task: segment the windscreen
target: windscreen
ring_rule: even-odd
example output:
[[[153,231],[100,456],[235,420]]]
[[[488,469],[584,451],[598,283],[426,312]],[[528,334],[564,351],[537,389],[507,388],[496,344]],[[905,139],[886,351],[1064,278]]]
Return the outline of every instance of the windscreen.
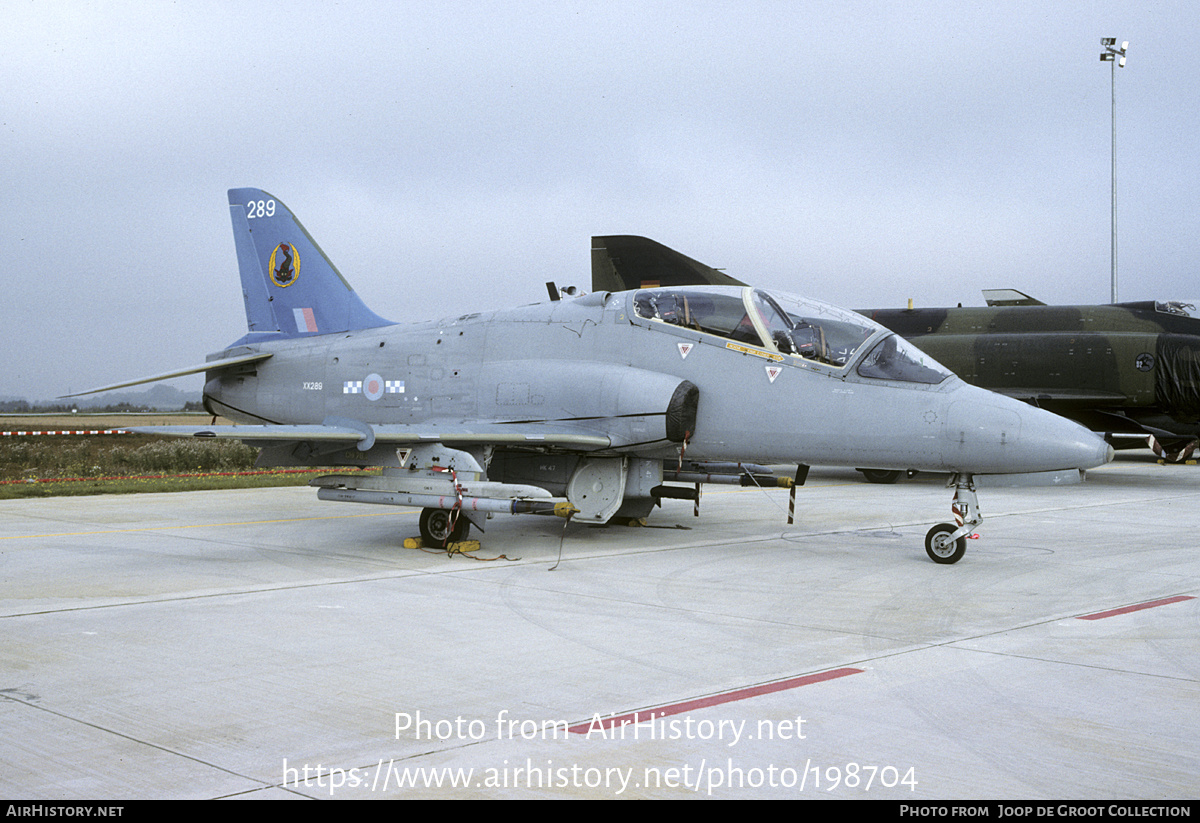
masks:
[[[893,333],[879,342],[863,359],[856,371],[862,377],[935,385],[952,376],[951,372],[907,341]]]

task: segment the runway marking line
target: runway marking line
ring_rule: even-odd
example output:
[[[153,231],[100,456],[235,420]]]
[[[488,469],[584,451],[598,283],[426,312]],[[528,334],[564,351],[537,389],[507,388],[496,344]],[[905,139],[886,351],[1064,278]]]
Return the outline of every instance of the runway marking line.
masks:
[[[1119,608],[1078,617],[1081,620],[1096,620],[1161,606],[1194,599],[1194,597],[1182,595]]]
[[[10,540],[55,537],[80,536],[126,533],[169,531],[202,528],[212,528],[240,526],[266,525],[284,523],[371,517],[378,517],[397,514],[398,511],[383,512],[348,515],[336,515],[316,517],[287,518],[283,519],[218,523],[188,524],[177,524],[154,527],[85,531],[60,533],[43,533],[0,536],[0,540]],[[396,507],[402,511],[408,507]]]
[[[839,678],[865,671],[854,668],[840,668],[828,671],[731,691],[696,699],[602,719],[599,723],[592,721],[569,727],[568,732],[579,734],[635,723],[639,720],[655,719],[772,693]]]

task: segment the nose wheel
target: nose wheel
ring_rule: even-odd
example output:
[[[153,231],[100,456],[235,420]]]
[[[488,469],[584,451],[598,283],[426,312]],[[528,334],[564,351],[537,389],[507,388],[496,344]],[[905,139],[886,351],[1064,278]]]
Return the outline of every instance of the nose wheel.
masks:
[[[973,534],[982,521],[972,476],[968,474],[953,474],[948,484],[955,486],[955,494],[952,506],[956,524],[943,523],[933,526],[926,536],[925,545],[928,556],[937,564],[955,564],[965,555],[967,537]]]
[[[955,525],[943,523],[933,526],[926,536],[925,545],[928,556],[936,563],[943,564],[954,564],[964,556],[966,547],[966,540],[965,536],[954,538],[954,533],[959,529]]]

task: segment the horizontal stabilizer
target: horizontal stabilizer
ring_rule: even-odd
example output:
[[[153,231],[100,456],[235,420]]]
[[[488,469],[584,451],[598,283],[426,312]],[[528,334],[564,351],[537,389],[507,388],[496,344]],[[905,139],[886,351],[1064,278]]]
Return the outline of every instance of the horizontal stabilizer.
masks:
[[[273,357],[272,353],[256,352],[250,354],[246,354],[212,360],[200,365],[192,366],[156,375],[119,383],[61,396],[61,399],[83,396],[133,386],[156,382],[173,378],[212,371],[216,371],[235,366],[261,361]]]

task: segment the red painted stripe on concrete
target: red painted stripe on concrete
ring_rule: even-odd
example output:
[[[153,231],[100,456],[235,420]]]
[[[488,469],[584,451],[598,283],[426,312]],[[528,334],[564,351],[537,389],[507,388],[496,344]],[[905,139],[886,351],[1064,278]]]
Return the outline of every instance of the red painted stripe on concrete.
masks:
[[[1134,605],[1078,617],[1077,619],[1086,620],[1096,620],[1142,610],[1184,601],[1190,600],[1195,598],[1191,596],[1177,596],[1169,598]]]
[[[863,670],[852,668],[843,668],[775,682],[654,708],[601,719],[597,722],[590,722],[570,727],[569,731],[578,734],[586,734],[589,730],[594,731],[683,713],[695,710],[826,681],[862,672]]]

